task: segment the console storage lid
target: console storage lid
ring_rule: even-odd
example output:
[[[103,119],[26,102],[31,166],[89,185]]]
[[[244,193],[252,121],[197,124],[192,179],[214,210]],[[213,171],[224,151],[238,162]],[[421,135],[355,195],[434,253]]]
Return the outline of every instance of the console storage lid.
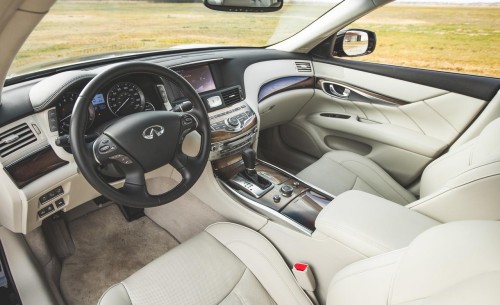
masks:
[[[430,218],[391,201],[360,191],[347,191],[339,196],[321,211],[316,220],[315,225],[317,230],[314,234],[322,233],[369,257],[405,247],[418,235],[429,228],[441,223]]]

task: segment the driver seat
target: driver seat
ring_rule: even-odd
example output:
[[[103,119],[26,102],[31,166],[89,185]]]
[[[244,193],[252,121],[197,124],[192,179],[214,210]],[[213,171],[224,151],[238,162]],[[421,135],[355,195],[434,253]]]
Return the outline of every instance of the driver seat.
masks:
[[[351,264],[336,274],[331,282],[326,303],[330,305],[443,304],[463,305],[468,304],[500,304],[500,221],[461,221],[433,227],[416,238],[409,247],[376,256]],[[165,254],[120,283],[107,290],[99,301],[99,305],[222,304],[242,304],[251,305],[282,304],[313,304],[298,284],[281,256],[269,241],[257,232],[239,225],[228,223],[219,223],[211,226],[197,236]]]

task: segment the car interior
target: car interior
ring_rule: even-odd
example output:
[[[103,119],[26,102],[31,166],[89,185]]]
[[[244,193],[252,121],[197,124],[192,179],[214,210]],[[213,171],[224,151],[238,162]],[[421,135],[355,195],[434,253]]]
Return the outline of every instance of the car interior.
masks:
[[[5,0],[0,5],[0,79],[2,83],[0,114],[0,257],[0,303],[8,305],[147,304],[374,304],[500,304],[500,92],[500,78],[369,63],[342,58],[376,52],[376,33],[361,29],[347,30],[350,23],[392,1],[386,0],[344,0],[295,35],[268,47],[205,47],[133,54],[48,69],[21,77],[7,78],[7,72],[20,47],[53,4],[53,0]],[[261,12],[281,9],[283,1],[217,1],[207,0],[205,6],[215,10]],[[348,47],[353,40],[366,42],[361,46]]]

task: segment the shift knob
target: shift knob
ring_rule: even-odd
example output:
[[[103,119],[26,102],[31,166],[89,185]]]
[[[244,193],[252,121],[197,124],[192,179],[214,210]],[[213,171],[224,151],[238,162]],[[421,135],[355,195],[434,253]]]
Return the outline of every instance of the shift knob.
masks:
[[[242,156],[245,167],[247,171],[249,170],[253,170],[255,169],[256,161],[257,156],[255,151],[251,148],[247,148],[242,152]]]

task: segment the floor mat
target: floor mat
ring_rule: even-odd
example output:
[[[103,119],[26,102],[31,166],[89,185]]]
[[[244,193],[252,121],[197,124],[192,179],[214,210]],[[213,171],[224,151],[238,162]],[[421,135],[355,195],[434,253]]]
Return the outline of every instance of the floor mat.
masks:
[[[115,283],[120,282],[145,265],[179,244],[171,235],[146,217],[128,223],[124,218],[116,205],[111,205],[70,222],[69,227],[76,249],[75,254],[66,259],[63,263],[60,285],[62,293],[68,305],[96,305],[103,292]]]
[[[191,192],[188,192],[179,198],[167,204],[152,208],[145,209],[145,214],[151,219],[175,237],[178,241],[183,242],[203,231],[208,226],[214,223],[228,221],[223,217],[204,203]],[[174,187],[179,183],[171,179],[161,179],[152,184],[149,180],[148,190],[161,193]]]

